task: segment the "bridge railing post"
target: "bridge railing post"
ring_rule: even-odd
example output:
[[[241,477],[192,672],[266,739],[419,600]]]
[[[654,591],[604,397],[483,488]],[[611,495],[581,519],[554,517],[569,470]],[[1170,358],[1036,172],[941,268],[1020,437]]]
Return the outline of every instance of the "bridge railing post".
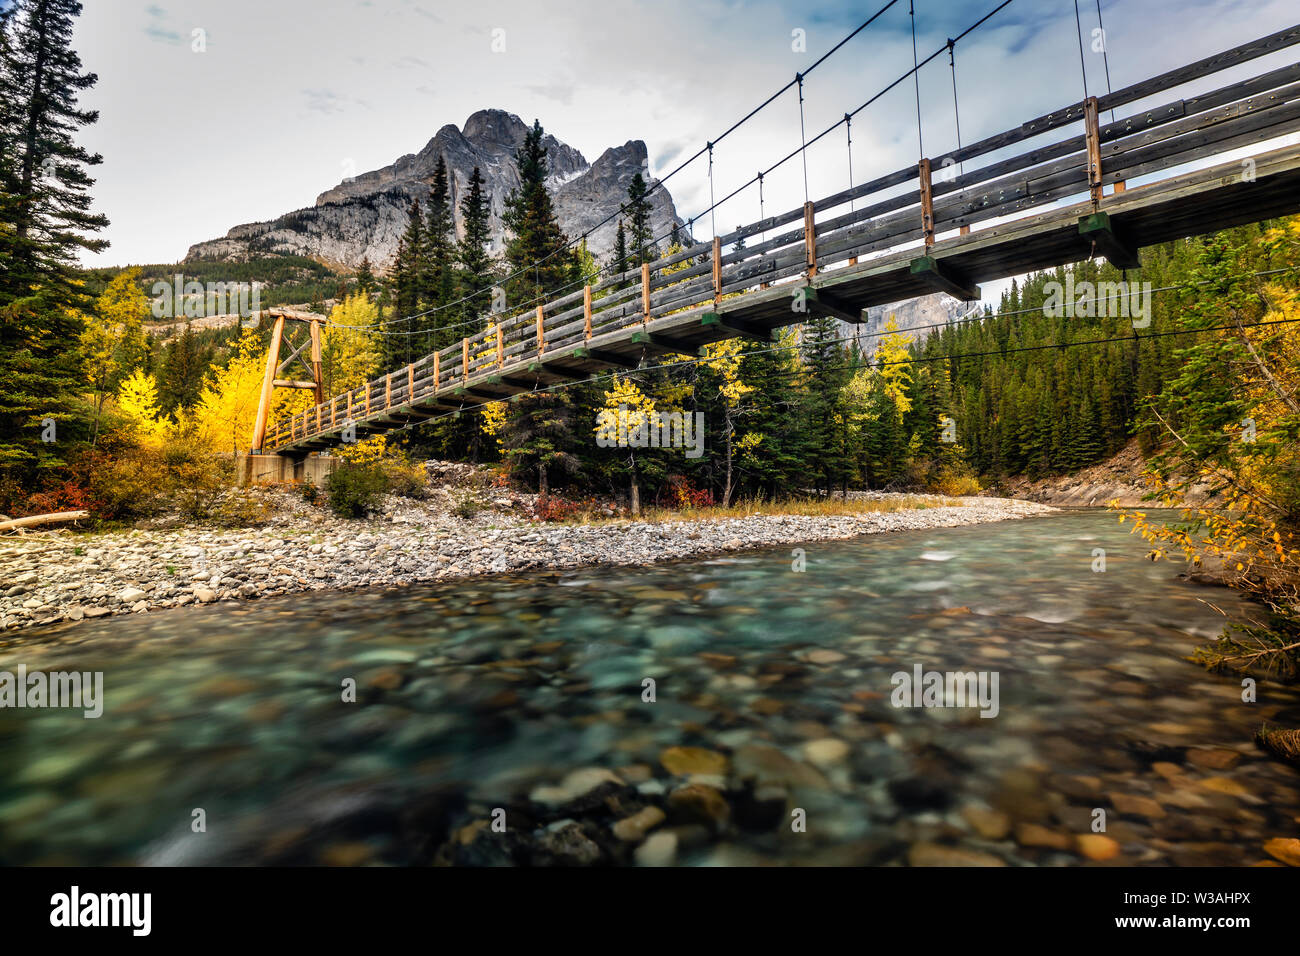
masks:
[[[584,289],[584,341],[589,341],[592,334],[592,288],[590,284],[585,284]]]
[[[545,345],[544,336],[544,306],[539,304],[536,310],[536,330],[537,348],[539,357],[543,354]]]
[[[642,314],[642,325],[648,324],[650,316],[650,302],[651,298],[650,293],[650,266],[648,262],[643,262],[641,268]]]
[[[931,161],[927,158],[921,158],[918,164],[919,191],[920,197],[924,243],[927,250],[934,245],[935,238],[935,224],[933,208],[932,173]]]
[[[714,236],[712,244],[712,280],[714,304],[716,308],[720,303],[722,294],[721,265],[721,244],[720,237]]]
[[[816,254],[815,213],[813,201],[806,201],[804,205],[804,241],[806,253],[806,263],[807,277],[812,278],[817,273]]]
[[[467,336],[462,339],[462,379],[467,380],[469,368],[469,340]]]
[[[1095,209],[1100,205],[1103,195],[1102,165],[1099,122],[1099,110],[1097,97],[1091,96],[1084,101],[1085,134],[1088,159],[1088,183],[1092,203]]]

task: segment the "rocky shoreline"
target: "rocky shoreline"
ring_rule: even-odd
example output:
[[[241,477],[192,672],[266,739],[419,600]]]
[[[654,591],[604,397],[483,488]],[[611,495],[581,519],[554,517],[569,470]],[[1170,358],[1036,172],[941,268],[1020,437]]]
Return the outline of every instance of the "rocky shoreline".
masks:
[[[264,527],[226,530],[186,527],[86,535],[68,531],[0,539],[0,631],[92,618],[322,589],[390,587],[535,569],[551,571],[602,565],[642,565],[769,546],[848,538],[864,534],[961,526],[1051,513],[1055,508],[1013,499],[965,498],[958,504],[824,516],[765,514],[706,521],[614,521],[591,524],[539,524],[520,515],[520,497],[481,492],[485,512],[459,518],[447,498],[422,500],[389,497],[378,515],[362,520],[341,519],[286,492],[263,491],[275,514]],[[874,495],[881,502],[913,496]]]

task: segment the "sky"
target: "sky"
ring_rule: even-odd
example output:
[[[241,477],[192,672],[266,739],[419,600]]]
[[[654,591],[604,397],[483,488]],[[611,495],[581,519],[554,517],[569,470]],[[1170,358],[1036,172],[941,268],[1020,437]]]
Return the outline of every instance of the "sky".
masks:
[[[345,177],[374,169],[421,149],[443,124],[461,125],[478,108],[499,107],[542,125],[593,161],[608,147],[639,138],[648,144],[652,174],[661,176],[713,140],[713,194],[719,199],[800,145],[800,106],[793,88],[731,134],[719,136],[888,2],[845,3],[828,0],[566,0],[476,0],[472,3],[416,0],[87,0],[73,39],[85,67],[99,76],[81,102],[100,112],[99,122],[80,133],[82,143],[105,158],[96,171],[95,207],[111,219],[106,252],[82,257],[86,265],[175,262],[192,243],[224,235],[235,224],[268,219],[306,205]],[[1081,69],[1074,0],[1017,0],[956,46],[957,112],[947,51],[920,72],[921,136],[918,144],[917,91],[909,79],[853,118],[852,178],[843,128],[808,149],[807,192],[813,199],[915,162],[921,150],[936,158],[956,147],[956,114],[965,144],[1073,102],[1090,93],[1122,86],[1287,26],[1296,21],[1294,0],[1102,0],[1106,58],[1090,49],[1098,13],[1096,0],[1077,0],[1086,46]],[[913,53],[909,0],[900,1],[805,77],[804,135],[810,139],[911,69]],[[918,54],[923,59],[999,4],[999,0],[910,0],[915,4]],[[804,164],[797,158],[764,179],[765,214],[796,208],[805,199]],[[690,218],[709,205],[708,161],[701,158],[667,180],[680,214]],[[693,226],[699,239],[759,218],[758,192],[752,187]]]

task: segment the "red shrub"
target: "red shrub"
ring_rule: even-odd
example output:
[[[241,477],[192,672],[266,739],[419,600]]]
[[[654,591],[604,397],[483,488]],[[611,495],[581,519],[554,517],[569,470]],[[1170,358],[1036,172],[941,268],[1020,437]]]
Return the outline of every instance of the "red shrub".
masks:
[[[703,508],[712,507],[715,503],[712,491],[708,489],[696,489],[687,476],[673,475],[668,478],[666,487],[660,492],[659,501],[660,506],[679,509],[688,508]]]

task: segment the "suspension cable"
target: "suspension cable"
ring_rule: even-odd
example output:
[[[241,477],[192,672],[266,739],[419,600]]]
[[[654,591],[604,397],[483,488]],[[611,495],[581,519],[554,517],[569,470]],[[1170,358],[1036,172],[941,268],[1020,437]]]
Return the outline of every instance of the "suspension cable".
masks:
[[[838,127],[844,120],[840,119],[798,149],[791,152],[755,177],[712,205],[714,207],[722,205],[756,182],[760,182],[760,193],[762,177],[778,168],[802,152]],[[871,97],[847,115],[851,117],[867,108],[910,76],[915,76],[919,69],[938,57],[947,46],[938,49],[923,60],[917,62],[914,53],[914,67]],[[469,294],[454,302],[431,308],[407,317],[384,320],[379,325],[392,325],[437,312],[468,300],[486,290],[481,291]],[[820,58],[802,74],[806,76],[809,72],[842,46],[845,42],[872,22],[893,5],[898,0],[891,0],[851,34]],[[998,5],[981,17],[958,35],[956,39],[960,40],[982,26],[993,17],[1011,4],[1014,0],[1003,0]],[[796,84],[796,80],[792,80],[774,94],[766,101],[731,127],[716,139],[711,141],[713,145],[717,144],[722,137],[735,130],[744,122],[787,90]],[[662,187],[669,177],[685,168],[692,161],[707,152],[707,148],[702,148],[678,166],[668,174],[656,181],[648,192],[652,192]],[[619,215],[617,210],[583,234],[588,234]],[[538,261],[542,262],[571,245],[577,240],[571,240],[566,245],[558,247]],[[515,273],[499,281],[507,281],[521,273]],[[533,302],[540,301],[542,297],[534,297]],[[405,333],[390,333],[394,334],[407,334]],[[525,265],[523,272],[527,269]]]
[[[800,119],[801,145],[805,199],[805,203],[809,201],[809,191],[807,165],[807,148],[805,126],[803,81],[803,73],[796,73],[796,79],[798,86],[798,95]]]
[[[1107,39],[1101,7],[1101,0],[1096,0],[1096,6],[1101,37],[1102,51],[1107,90],[1108,94],[1112,93],[1111,79],[1109,71],[1108,58]],[[1115,121],[1115,111],[1112,106],[1111,113],[1112,124]]]
[[[853,189],[854,183],[852,160],[851,115],[845,112],[844,117],[844,121],[846,125],[846,139],[848,166],[848,178],[850,191]],[[850,198],[850,212],[853,212],[855,208],[854,198]]]
[[[912,75],[914,80],[918,129],[918,156],[923,158],[925,154],[923,143],[920,94],[919,89],[919,67],[917,49],[915,8],[915,0],[909,0],[909,11],[910,15],[914,66]]]
[[[962,148],[962,141],[960,123],[960,114],[958,100],[958,89],[955,65],[955,39],[949,38],[947,42],[951,68],[957,144],[959,155]],[[959,166],[959,172],[964,175],[964,159]]]
[[[1089,95],[1084,50],[1084,45],[1082,36],[1081,17],[1079,7],[1078,0],[1074,0],[1074,7],[1076,19],[1076,26],[1078,38],[1079,53],[1084,94],[1084,100],[1087,100]]]
[[[710,213],[712,235],[716,238],[718,234],[716,227],[716,218],[714,196],[713,155],[713,142],[707,143],[708,153],[708,174],[710,205],[709,213]]]

